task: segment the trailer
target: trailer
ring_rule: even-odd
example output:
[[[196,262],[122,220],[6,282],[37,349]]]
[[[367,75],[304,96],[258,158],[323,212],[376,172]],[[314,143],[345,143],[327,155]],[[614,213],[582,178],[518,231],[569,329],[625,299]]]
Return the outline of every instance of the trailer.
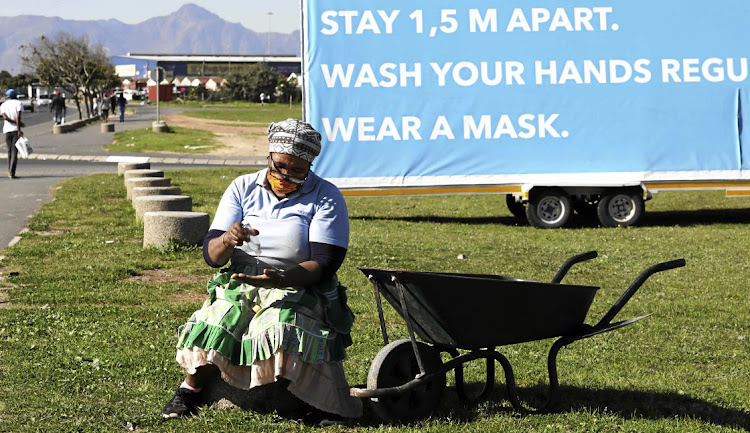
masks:
[[[606,2],[560,0],[508,2],[469,0],[425,2],[410,0],[302,1],[302,64],[305,119],[322,133],[325,146],[313,170],[337,185],[345,195],[370,196],[442,194],[505,194],[509,211],[538,228],[563,227],[574,213],[596,216],[603,226],[629,226],[637,223],[645,211],[645,203],[658,191],[721,189],[730,197],[750,196],[750,140],[742,122],[748,115],[748,51],[750,7],[746,0],[721,0],[710,5],[680,1],[611,0]]]

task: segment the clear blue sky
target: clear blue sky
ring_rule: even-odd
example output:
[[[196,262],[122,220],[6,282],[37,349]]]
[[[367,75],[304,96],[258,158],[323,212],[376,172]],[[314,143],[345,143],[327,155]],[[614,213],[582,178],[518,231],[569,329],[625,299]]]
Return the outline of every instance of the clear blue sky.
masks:
[[[300,28],[300,0],[152,0],[102,1],[80,0],[31,0],[31,1],[5,2],[0,9],[0,16],[32,15],[51,16],[58,16],[65,19],[93,20],[114,18],[129,24],[135,24],[156,16],[168,15],[186,3],[192,3],[202,7],[230,22],[237,22],[257,32],[268,32],[270,19],[270,28],[272,32],[288,33]]]

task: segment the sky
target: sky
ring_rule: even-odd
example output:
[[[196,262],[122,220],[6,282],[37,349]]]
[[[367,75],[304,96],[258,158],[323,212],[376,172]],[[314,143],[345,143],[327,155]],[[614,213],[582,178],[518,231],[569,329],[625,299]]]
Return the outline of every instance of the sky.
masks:
[[[0,16],[34,15],[49,16],[56,16],[66,19],[84,20],[117,19],[128,24],[135,24],[153,17],[167,15],[175,11],[184,4],[192,3],[202,7],[230,22],[238,22],[255,32],[271,32],[289,33],[300,28],[300,0],[132,0],[123,2],[80,0],[32,0],[24,2],[5,2],[0,10]]]

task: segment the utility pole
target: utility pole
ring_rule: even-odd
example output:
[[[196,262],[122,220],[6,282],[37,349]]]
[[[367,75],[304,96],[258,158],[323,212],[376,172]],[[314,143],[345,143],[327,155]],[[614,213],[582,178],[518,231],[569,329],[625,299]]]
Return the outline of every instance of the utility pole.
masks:
[[[267,12],[268,19],[268,23],[267,42],[267,55],[270,55],[270,48],[271,28],[271,16],[274,14],[271,12]]]

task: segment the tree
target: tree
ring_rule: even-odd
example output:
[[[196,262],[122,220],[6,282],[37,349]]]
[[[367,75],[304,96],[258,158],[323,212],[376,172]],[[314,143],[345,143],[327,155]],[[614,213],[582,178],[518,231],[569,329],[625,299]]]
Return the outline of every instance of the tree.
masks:
[[[11,88],[16,89],[20,93],[25,93],[25,89],[37,79],[29,74],[21,73],[13,77],[7,70],[2,70],[0,73],[0,88],[4,91]]]
[[[66,32],[60,32],[52,39],[42,36],[36,42],[21,46],[22,54],[21,58],[23,65],[35,72],[42,84],[48,87],[61,87],[73,96],[81,119],[83,114],[80,102],[82,96],[87,116],[92,116],[92,98],[102,91],[119,85],[119,79],[116,75],[102,46],[98,44],[91,46],[87,36],[76,37]]]
[[[263,63],[257,63],[249,66],[242,71],[234,72],[225,78],[228,80],[226,85],[229,96],[233,99],[258,102],[260,93],[273,96],[279,80],[279,74],[273,69]]]
[[[280,100],[281,102],[294,101],[298,102],[301,101],[301,92],[298,86],[298,80],[294,75],[290,78],[281,77],[278,84],[276,88],[277,93],[281,95]]]

